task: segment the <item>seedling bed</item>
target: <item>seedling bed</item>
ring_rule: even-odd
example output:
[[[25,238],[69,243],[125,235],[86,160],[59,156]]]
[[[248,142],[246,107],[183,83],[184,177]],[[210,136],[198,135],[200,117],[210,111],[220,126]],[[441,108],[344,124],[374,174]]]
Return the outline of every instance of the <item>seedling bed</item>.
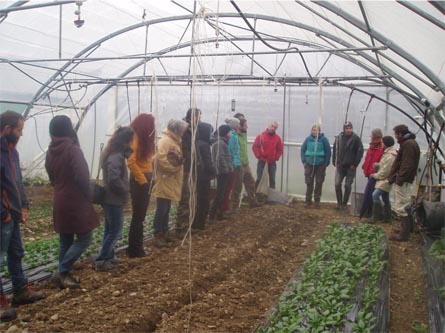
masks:
[[[389,316],[389,290],[388,247],[386,238],[382,229],[378,227],[367,225],[360,225],[356,226],[335,224],[329,227],[323,239],[319,241],[317,247],[305,262],[301,271],[296,273],[264,322],[257,327],[255,333],[315,332],[388,332]]]

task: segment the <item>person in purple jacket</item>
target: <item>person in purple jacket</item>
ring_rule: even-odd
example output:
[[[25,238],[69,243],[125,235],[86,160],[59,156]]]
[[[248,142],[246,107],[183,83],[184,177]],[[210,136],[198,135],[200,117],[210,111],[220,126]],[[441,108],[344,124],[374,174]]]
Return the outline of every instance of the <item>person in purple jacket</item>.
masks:
[[[80,288],[79,279],[71,274],[74,264],[91,243],[94,229],[99,226],[99,220],[91,202],[90,187],[90,180],[88,166],[80,147],[77,135],[72,126],[71,120],[66,115],[57,115],[51,121],[49,127],[51,140],[46,157],[45,166],[51,183],[54,187],[53,212],[54,229],[60,236],[59,253],[59,263],[58,272],[53,277],[53,282],[61,288]]]

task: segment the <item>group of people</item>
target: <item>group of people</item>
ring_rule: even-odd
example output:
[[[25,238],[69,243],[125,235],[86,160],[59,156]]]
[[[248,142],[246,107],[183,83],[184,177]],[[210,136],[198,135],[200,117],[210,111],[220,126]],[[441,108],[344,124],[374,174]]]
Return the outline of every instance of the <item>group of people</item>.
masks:
[[[242,189],[244,184],[249,207],[260,206],[255,189],[264,175],[268,177],[270,189],[275,187],[276,164],[283,154],[283,143],[277,132],[278,124],[274,121],[255,138],[252,149],[257,160],[256,181],[249,166],[247,135],[247,120],[241,112],[228,119],[214,131],[211,125],[201,121],[201,110],[191,107],[183,120],[171,119],[156,145],[155,118],[150,114],[140,114],[130,124],[116,129],[100,156],[105,194],[102,204],[105,219],[102,246],[95,260],[95,270],[106,271],[117,268],[122,262],[115,257],[114,247],[122,235],[125,207],[131,199],[132,214],[129,230],[127,256],[131,258],[145,257],[143,227],[151,195],[157,199],[153,223],[155,247],[163,248],[173,241],[168,224],[172,201],[178,203],[176,222],[177,236],[182,237],[189,229],[189,220],[193,229],[202,231],[206,224],[222,220],[239,211]],[[46,156],[45,167],[54,190],[53,209],[54,230],[59,234],[59,266],[51,281],[61,288],[80,288],[80,279],[72,274],[73,265],[91,243],[93,230],[99,226],[99,219],[91,201],[91,183],[87,164],[71,121],[67,116],[57,115],[49,123],[51,140]],[[16,146],[22,134],[25,118],[16,112],[8,111],[0,115],[1,131],[1,229],[0,266],[7,254],[7,265],[11,278],[13,291],[12,304],[17,305],[32,303],[46,296],[29,288],[23,272],[22,261],[24,254],[19,224],[26,221],[29,207],[23,186],[19,157]],[[387,216],[391,212],[389,198],[392,183],[396,183],[395,210],[402,222],[402,228],[391,237],[397,240],[406,240],[409,233],[409,221],[404,207],[409,203],[409,185],[414,179],[420,152],[414,136],[404,124],[393,128],[401,149],[396,154],[392,137],[382,137],[380,130],[373,130],[364,166],[365,175],[375,181],[373,213],[378,211],[381,196],[384,203],[383,210]],[[357,168],[363,156],[363,146],[359,137],[353,132],[351,123],[347,122],[334,143],[332,161],[336,169],[335,186],[339,210],[346,207]],[[330,141],[321,133],[320,125],[315,124],[301,149],[301,159],[304,165],[306,186],[306,207],[311,207],[313,195],[316,207],[320,205],[322,186],[331,157]],[[5,322],[16,318],[16,311],[9,306],[0,280],[0,319]],[[210,181],[216,178],[216,192],[211,203]],[[343,194],[341,186],[346,177]]]
[[[383,136],[381,129],[377,128],[371,131],[371,140],[362,167],[364,175],[368,180],[366,190],[370,191],[372,202],[369,209],[370,218],[368,222],[373,223],[382,220],[389,223],[393,210],[401,223],[401,229],[393,229],[390,240],[404,241],[408,239],[411,228],[410,218],[407,211],[410,201],[411,185],[415,179],[420,157],[420,150],[415,138],[415,134],[411,133],[406,125],[401,124],[393,128],[394,136],[400,146],[398,150],[394,147],[395,141],[392,136]],[[353,126],[351,122],[346,122],[343,127],[343,131],[335,138],[332,155],[332,164],[336,167],[335,178],[335,188],[338,210],[346,209],[352,189],[352,184],[356,175],[356,170],[362,159],[364,152],[363,145],[360,137],[353,132]],[[311,133],[305,140],[301,149],[301,160],[304,166],[306,189],[306,207],[310,207],[314,198],[315,206],[319,208],[322,191],[322,185],[325,178],[326,168],[330,163],[331,151],[329,140],[321,133],[319,124],[313,124]],[[389,195],[395,182],[395,188],[394,209],[392,209]],[[341,189],[344,181],[344,191]]]

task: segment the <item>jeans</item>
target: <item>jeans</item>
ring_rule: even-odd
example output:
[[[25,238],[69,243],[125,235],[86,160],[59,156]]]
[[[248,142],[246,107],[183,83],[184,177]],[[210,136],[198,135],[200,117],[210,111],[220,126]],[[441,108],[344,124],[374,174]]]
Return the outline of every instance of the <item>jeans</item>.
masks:
[[[380,203],[380,196],[382,199],[385,207],[391,207],[389,196],[389,192],[384,191],[380,189],[374,189],[374,190],[372,194],[372,199],[374,203]]]
[[[7,253],[7,266],[11,279],[14,292],[15,291],[20,289],[28,282],[25,278],[22,266],[22,259],[24,256],[24,250],[23,248],[19,222],[15,220],[10,220],[9,222],[5,223],[0,222],[0,242],[1,240],[0,249],[0,266],[2,266],[4,262],[4,257]],[[3,287],[0,279],[0,292],[3,293]]]
[[[275,189],[275,178],[277,166],[275,161],[271,163],[268,163],[269,183],[269,187],[273,189]],[[256,186],[258,186],[263,174],[263,172],[266,162],[261,160],[258,160],[257,169],[257,175]]]
[[[169,214],[171,206],[171,200],[162,198],[157,198],[156,205],[156,210],[153,223],[154,231],[154,235],[159,234],[157,233],[167,232],[168,228]]]
[[[122,206],[118,206],[103,204],[105,220],[103,239],[102,243],[102,247],[96,261],[113,259],[115,257],[114,248],[120,237],[121,239],[124,220],[124,210]]]
[[[75,261],[79,259],[82,254],[88,247],[91,243],[93,234],[93,231],[85,233],[81,234],[60,234],[59,255],[59,266],[58,270],[60,274],[61,273],[70,272]]]
[[[131,255],[137,255],[143,253],[143,241],[144,237],[143,232],[143,223],[145,219],[149,203],[150,197],[149,193],[151,180],[151,174],[144,174],[150,181],[143,185],[138,184],[132,175],[130,178],[130,190],[132,210],[132,217],[129,230],[128,243],[128,247],[127,252]]]

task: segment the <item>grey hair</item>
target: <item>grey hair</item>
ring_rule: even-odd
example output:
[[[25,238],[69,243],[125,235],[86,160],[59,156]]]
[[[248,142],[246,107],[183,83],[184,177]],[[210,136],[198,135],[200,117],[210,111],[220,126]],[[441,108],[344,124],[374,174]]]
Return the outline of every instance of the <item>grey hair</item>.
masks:
[[[383,137],[383,134],[381,129],[380,128],[376,128],[372,130],[371,134],[375,137],[379,137],[379,138]]]
[[[166,128],[176,134],[181,135],[187,129],[189,125],[186,121],[178,119],[170,119]]]

